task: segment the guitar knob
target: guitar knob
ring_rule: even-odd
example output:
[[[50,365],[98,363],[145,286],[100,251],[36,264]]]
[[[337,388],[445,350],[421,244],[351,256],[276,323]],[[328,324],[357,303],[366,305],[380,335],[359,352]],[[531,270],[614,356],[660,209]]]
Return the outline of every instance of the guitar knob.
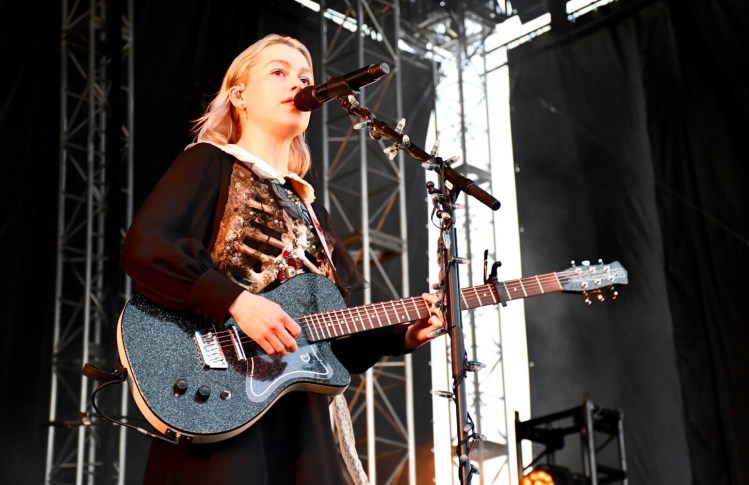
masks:
[[[175,397],[179,397],[185,393],[188,387],[188,384],[187,380],[179,378],[175,383],[173,387],[173,392],[174,390]]]
[[[209,386],[208,386],[202,385],[204,386],[200,386],[196,392],[196,398],[199,402],[203,402],[207,401],[210,396],[211,392],[211,390]]]

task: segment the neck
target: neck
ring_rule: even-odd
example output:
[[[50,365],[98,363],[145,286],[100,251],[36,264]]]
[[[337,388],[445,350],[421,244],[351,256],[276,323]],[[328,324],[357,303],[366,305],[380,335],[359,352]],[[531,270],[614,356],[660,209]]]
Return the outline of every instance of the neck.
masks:
[[[288,173],[288,165],[291,143],[291,139],[275,137],[255,130],[250,132],[246,131],[243,135],[237,142],[237,144],[251,153],[265,161],[281,174]]]

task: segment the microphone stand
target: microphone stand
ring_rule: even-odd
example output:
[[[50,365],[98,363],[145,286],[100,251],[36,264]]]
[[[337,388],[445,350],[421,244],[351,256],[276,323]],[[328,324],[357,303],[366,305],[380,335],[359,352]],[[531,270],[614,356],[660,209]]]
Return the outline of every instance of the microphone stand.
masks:
[[[377,141],[385,137],[395,142],[385,151],[392,160],[400,149],[421,162],[423,167],[438,174],[438,187],[431,182],[427,183],[428,192],[434,195],[435,211],[441,222],[438,249],[440,266],[440,286],[443,290],[443,312],[450,337],[453,389],[450,396],[456,404],[458,443],[455,450],[458,458],[460,484],[469,485],[474,473],[478,473],[478,468],[470,462],[471,445],[483,437],[474,430],[474,424],[467,413],[466,378],[467,372],[476,372],[480,367],[474,362],[468,361],[465,348],[460,301],[460,288],[458,265],[466,261],[458,256],[455,210],[456,202],[461,190],[472,196],[493,210],[497,210],[501,203],[473,182],[450,167],[449,162],[426,152],[411,142],[408,136],[402,133],[405,120],[401,120],[395,129],[378,119],[366,108],[360,105],[351,91],[348,96],[341,96],[337,98],[344,110],[361,120],[355,127],[368,130],[370,136]]]

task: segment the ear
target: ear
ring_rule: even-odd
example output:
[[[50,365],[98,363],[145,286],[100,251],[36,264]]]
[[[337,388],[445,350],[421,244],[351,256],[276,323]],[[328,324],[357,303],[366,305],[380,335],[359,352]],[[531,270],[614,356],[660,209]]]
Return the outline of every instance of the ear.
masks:
[[[243,95],[245,85],[241,83],[232,86],[229,91],[229,99],[232,104],[235,108],[241,109],[245,109],[245,101]]]

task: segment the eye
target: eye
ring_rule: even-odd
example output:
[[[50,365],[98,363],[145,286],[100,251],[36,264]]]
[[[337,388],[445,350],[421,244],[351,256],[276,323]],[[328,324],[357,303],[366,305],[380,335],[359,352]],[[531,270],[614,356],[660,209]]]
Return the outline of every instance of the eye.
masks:
[[[302,76],[302,77],[299,78],[302,83],[306,86],[312,85],[311,84],[311,82],[310,78]]]
[[[272,71],[271,70],[271,74],[275,76],[285,76],[286,74],[284,70],[280,69],[276,69]]]

